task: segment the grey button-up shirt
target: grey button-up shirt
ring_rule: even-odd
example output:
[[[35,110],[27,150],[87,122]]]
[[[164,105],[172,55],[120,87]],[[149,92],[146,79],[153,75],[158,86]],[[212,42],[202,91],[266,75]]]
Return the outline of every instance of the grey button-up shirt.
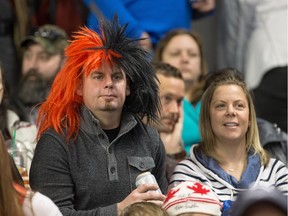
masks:
[[[67,143],[64,136],[57,134],[54,130],[50,130],[44,133],[37,144],[30,172],[30,184],[33,190],[39,191],[52,199],[60,209],[63,215],[105,215],[110,216],[117,215],[117,203],[122,201],[126,197],[136,188],[135,184],[135,180],[138,174],[150,170],[155,177],[163,194],[166,194],[167,184],[165,176],[165,149],[157,131],[150,127],[145,126],[140,122],[130,113],[123,112],[119,133],[117,137],[110,143],[107,136],[102,129],[98,121],[85,106],[81,108],[81,121],[79,135],[75,140],[71,140]]]

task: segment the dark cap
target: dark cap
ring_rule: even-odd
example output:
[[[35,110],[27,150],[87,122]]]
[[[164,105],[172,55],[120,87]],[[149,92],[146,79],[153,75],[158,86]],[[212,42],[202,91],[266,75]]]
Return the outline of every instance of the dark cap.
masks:
[[[42,26],[32,35],[27,36],[21,43],[21,47],[26,47],[32,42],[39,44],[44,48],[44,50],[50,54],[54,54],[61,53],[65,49],[68,44],[68,37],[65,31],[56,25],[47,24]]]
[[[258,188],[247,190],[249,191],[244,191],[240,193],[236,201],[233,203],[232,208],[232,216],[242,216],[248,208],[256,204],[264,202],[266,203],[270,203],[276,206],[284,212],[287,212],[287,198],[280,191],[275,188],[271,187],[256,187]]]

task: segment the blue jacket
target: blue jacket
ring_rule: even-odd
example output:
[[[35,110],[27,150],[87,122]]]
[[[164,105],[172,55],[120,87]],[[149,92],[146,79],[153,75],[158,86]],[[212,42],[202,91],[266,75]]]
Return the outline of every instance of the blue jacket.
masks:
[[[191,25],[193,10],[188,0],[115,0],[83,0],[87,6],[93,2],[98,8],[98,15],[100,11],[106,18],[111,19],[117,13],[119,17],[119,21],[121,25],[129,23],[127,31],[129,37],[134,38],[139,38],[144,31],[148,32],[152,39],[152,43],[156,44],[163,35],[170,30],[176,28],[180,28],[191,29]],[[97,28],[97,20],[92,11],[88,17],[87,26],[92,29]]]

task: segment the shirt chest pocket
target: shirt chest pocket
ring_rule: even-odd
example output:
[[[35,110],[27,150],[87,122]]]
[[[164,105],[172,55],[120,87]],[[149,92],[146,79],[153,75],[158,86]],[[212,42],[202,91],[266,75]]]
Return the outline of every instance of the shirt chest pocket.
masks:
[[[134,182],[135,184],[136,178],[137,176],[142,173],[147,171],[151,171],[155,166],[155,165],[154,161],[152,157],[136,157],[130,156],[129,158],[128,156],[129,172],[130,178],[130,182]],[[136,187],[134,183],[135,189]]]

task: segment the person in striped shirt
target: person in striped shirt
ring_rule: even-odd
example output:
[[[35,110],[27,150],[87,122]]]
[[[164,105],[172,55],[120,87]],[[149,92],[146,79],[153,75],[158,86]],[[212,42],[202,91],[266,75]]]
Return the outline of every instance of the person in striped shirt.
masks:
[[[220,71],[219,75],[211,83],[204,93],[202,99],[202,105],[200,115],[200,129],[202,140],[200,144],[193,146],[190,150],[190,157],[182,161],[176,166],[168,188],[174,187],[181,182],[195,180],[209,186],[215,191],[223,205],[223,210],[222,215],[229,215],[229,210],[231,205],[236,198],[239,192],[245,190],[256,187],[273,187],[279,190],[286,196],[288,195],[288,168],[280,161],[270,157],[261,146],[259,136],[256,119],[256,115],[253,103],[252,98],[241,76],[235,69],[229,68],[225,68]]]

